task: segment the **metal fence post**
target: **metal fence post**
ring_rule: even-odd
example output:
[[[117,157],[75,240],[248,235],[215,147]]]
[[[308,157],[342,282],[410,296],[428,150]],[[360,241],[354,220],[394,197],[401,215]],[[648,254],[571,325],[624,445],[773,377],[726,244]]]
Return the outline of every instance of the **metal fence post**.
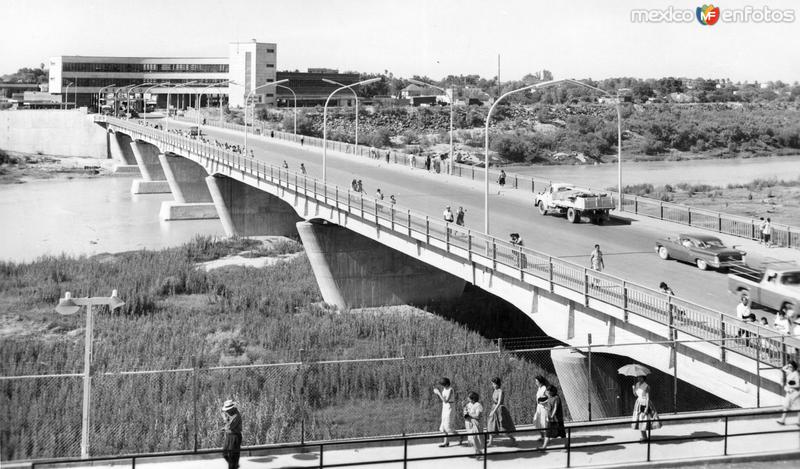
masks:
[[[192,360],[193,376],[192,374],[193,382],[192,388],[193,390],[193,439],[194,437],[193,451],[197,453],[198,447],[198,424],[197,413],[198,391],[198,361],[196,356],[192,356]]]
[[[762,353],[760,328],[758,328],[756,332],[757,348],[757,356],[755,361],[756,365],[757,388],[756,391],[756,407],[760,409],[760,396],[761,388],[762,384],[760,371],[761,367],[761,355]]]
[[[725,327],[725,317],[723,313],[720,313],[719,320],[720,318],[720,360],[725,363],[725,340],[726,336]]]
[[[591,348],[592,340],[592,335],[590,332],[587,336],[587,353],[588,357],[587,364],[587,400],[588,420],[591,421],[592,419],[592,406],[591,401],[593,380],[592,379],[592,352]]]

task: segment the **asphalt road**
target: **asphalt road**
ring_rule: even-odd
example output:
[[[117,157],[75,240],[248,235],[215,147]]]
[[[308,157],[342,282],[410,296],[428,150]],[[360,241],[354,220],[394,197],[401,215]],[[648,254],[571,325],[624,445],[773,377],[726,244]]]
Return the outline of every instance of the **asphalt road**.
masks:
[[[533,207],[533,195],[511,189],[500,189],[496,183],[490,183],[491,234],[507,239],[510,232],[520,233],[527,247],[583,265],[588,266],[590,253],[597,242],[604,254],[606,272],[636,283],[657,289],[660,282],[665,281],[674,291],[677,296],[734,316],[737,298],[727,291],[727,275],[714,271],[702,271],[689,264],[661,260],[654,251],[654,241],[666,235],[698,230],[671,223],[634,216],[624,213],[603,226],[585,222],[578,224],[568,223],[564,217],[553,215],[541,216]],[[434,173],[361,157],[349,156],[328,151],[328,181],[346,190],[354,178],[363,180],[364,193],[373,198],[379,187],[388,200],[390,194],[396,195],[398,209],[409,208],[440,220],[445,206],[450,205],[454,213],[460,205],[466,209],[465,226],[478,231],[483,231],[483,183]],[[302,147],[291,143],[259,137],[250,137],[247,144],[259,160],[280,165],[285,160],[291,170],[299,171],[300,162],[304,163],[310,176],[322,178],[322,154],[318,147]],[[202,128],[204,136],[242,145],[242,133],[206,126]],[[734,243],[749,252],[749,259],[760,257],[764,250],[751,241],[722,236],[727,245]],[[774,249],[767,254],[773,257],[794,256],[794,250]],[[184,128],[192,124],[172,121],[170,126]],[[772,313],[760,312],[769,318]]]

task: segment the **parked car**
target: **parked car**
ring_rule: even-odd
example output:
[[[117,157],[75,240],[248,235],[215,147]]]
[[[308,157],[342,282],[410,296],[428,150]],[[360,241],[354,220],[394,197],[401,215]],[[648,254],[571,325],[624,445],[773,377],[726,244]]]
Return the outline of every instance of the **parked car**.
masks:
[[[201,129],[198,127],[200,126],[190,126],[189,129],[189,135],[192,136],[201,136],[202,134]]]
[[[661,259],[666,260],[673,259],[694,264],[701,270],[706,270],[710,267],[717,269],[726,269],[730,267],[745,265],[745,258],[746,252],[735,248],[726,247],[720,239],[706,234],[680,234],[676,237],[669,237],[657,240],[655,244],[655,250]]]
[[[797,312],[800,305],[800,266],[788,263],[773,263],[767,265],[764,270],[744,269],[737,269],[730,274],[728,284],[729,291],[740,296],[748,297],[752,303],[776,310],[783,310],[788,314],[792,311]]]

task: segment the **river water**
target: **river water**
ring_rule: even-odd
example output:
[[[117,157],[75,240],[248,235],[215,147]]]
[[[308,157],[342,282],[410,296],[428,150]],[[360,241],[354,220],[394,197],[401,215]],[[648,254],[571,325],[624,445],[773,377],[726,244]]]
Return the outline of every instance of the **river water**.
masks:
[[[93,254],[180,245],[198,235],[222,236],[224,233],[219,220],[161,221],[158,215],[161,202],[171,200],[171,195],[131,195],[131,177],[100,177],[63,180],[45,180],[13,185],[0,185],[0,260],[29,261],[46,254]],[[747,182],[756,178],[771,178],[794,179],[800,177],[800,156],[727,160],[706,160],[669,162],[623,163],[623,184],[647,183],[659,184],[683,182],[723,185],[732,182]],[[598,188],[616,186],[616,165],[596,165],[592,166],[538,166],[512,169],[511,171]]]
[[[172,200],[171,194],[145,195],[132,195],[130,191],[132,178],[128,177],[99,177],[62,180],[42,180],[22,184],[0,185],[0,217],[3,221],[0,230],[0,260],[29,261],[46,254],[92,254],[174,246],[182,244],[197,235],[223,236],[224,232],[219,220],[159,221],[159,210],[162,201]]]
[[[797,179],[800,175],[800,155],[763,158],[694,160],[688,161],[626,162],[623,156],[623,185],[650,183],[655,185],[674,184],[684,182],[697,184],[701,183],[722,186],[732,183],[745,183],[754,179],[775,177],[786,180]],[[618,168],[616,164],[602,164],[600,165],[580,165],[564,166],[540,165],[520,167],[512,167],[509,172],[549,179],[555,182],[567,182],[599,189],[617,187]]]

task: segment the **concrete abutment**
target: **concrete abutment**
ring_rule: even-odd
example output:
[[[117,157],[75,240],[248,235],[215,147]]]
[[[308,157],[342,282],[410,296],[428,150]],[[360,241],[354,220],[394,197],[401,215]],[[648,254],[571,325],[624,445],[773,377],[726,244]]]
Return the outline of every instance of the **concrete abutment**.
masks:
[[[159,153],[158,158],[162,170],[174,198],[174,202],[163,202],[160,211],[160,218],[164,220],[209,219],[219,218],[208,188],[204,181],[208,173],[204,167],[187,158],[172,154]]]
[[[141,175],[143,179],[137,179],[132,182],[131,191],[132,194],[146,194],[169,193],[171,192],[158,156],[159,152],[158,148],[145,142],[139,141],[131,141],[130,146]]]
[[[345,228],[332,224],[299,222],[297,229],[325,301],[344,309],[356,307],[372,307],[405,304],[425,304],[434,300],[445,300],[460,297],[467,283],[462,279]]]

